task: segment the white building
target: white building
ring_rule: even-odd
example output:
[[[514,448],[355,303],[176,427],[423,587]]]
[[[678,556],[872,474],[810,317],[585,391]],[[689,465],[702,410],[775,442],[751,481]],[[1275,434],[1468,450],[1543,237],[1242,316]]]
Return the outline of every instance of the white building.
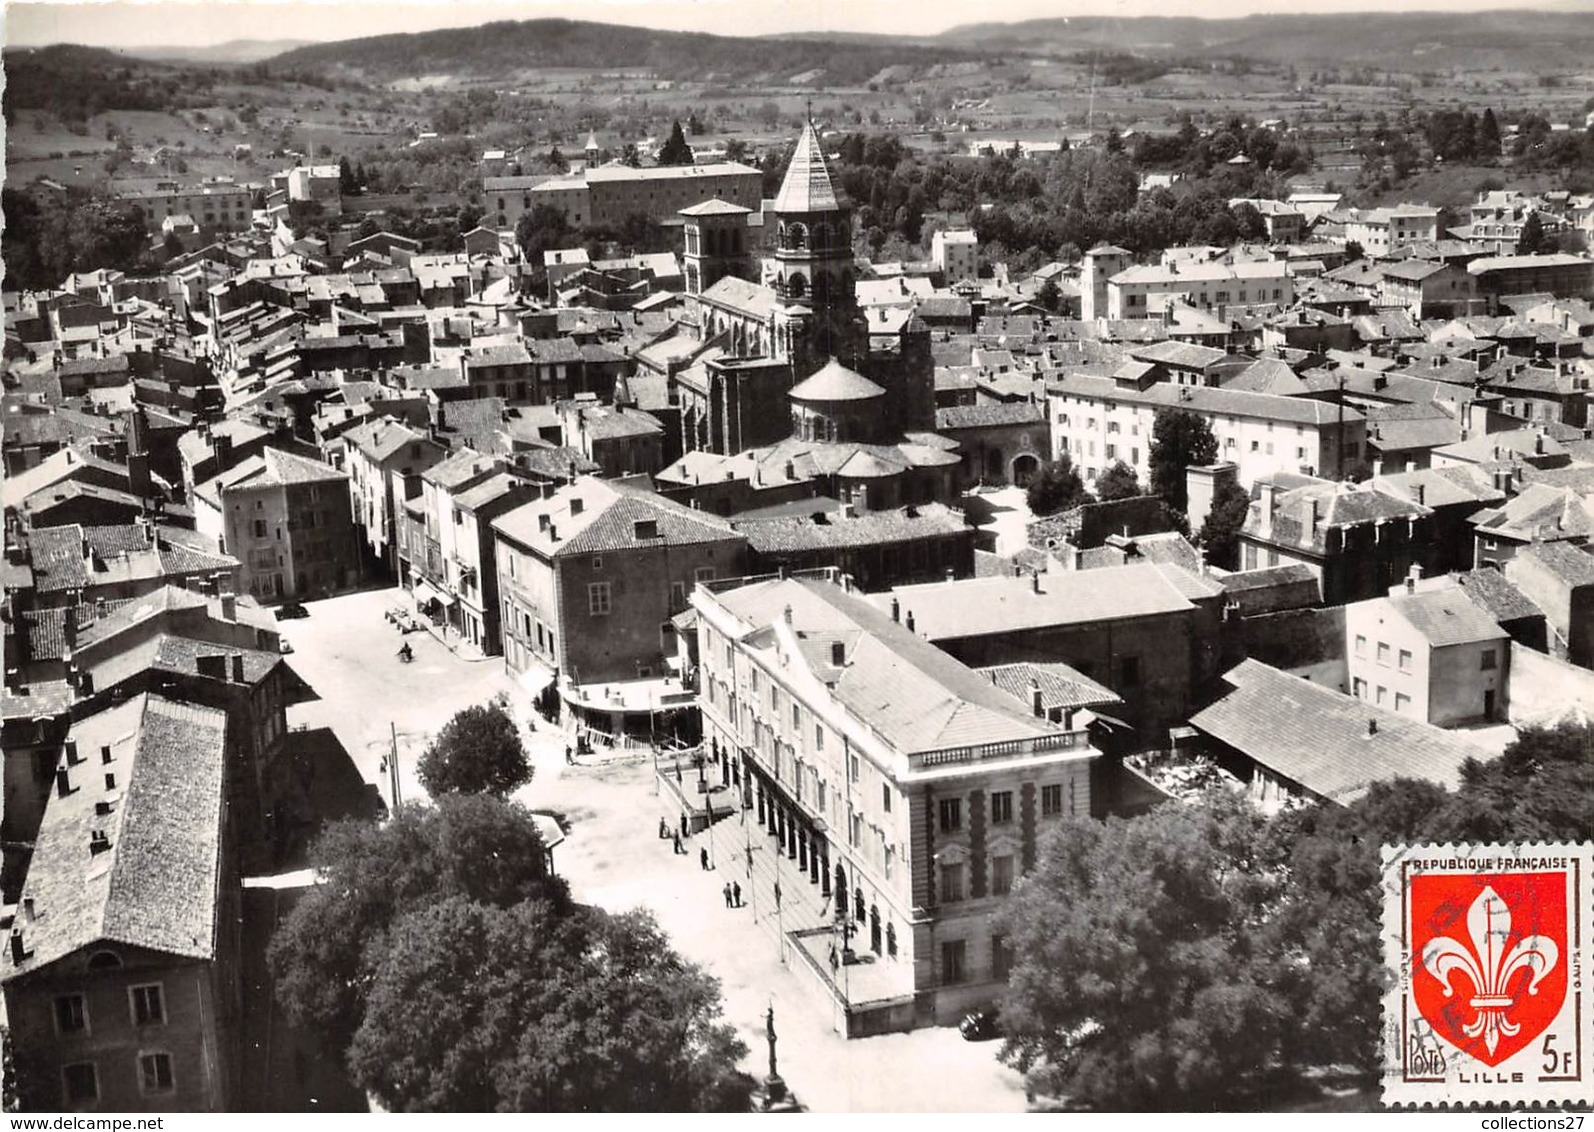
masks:
[[[1438,239],[1438,210],[1427,206],[1403,204],[1394,207],[1355,211],[1345,225],[1345,240],[1359,243],[1367,256],[1385,256],[1416,242],[1431,242]]]
[[[977,278],[977,263],[978,241],[973,230],[936,231],[932,237],[931,259],[942,273],[946,286]]]
[[[1201,310],[1221,313],[1230,305],[1272,304],[1288,305],[1294,301],[1293,277],[1285,260],[1272,260],[1259,262],[1211,263],[1170,262],[1158,265],[1136,265],[1120,271],[1107,281],[1107,317],[1114,320],[1155,317],[1175,299]]]
[[[1074,374],[1048,385],[1054,454],[1067,451],[1088,485],[1117,460],[1134,469],[1142,484],[1149,483],[1151,442],[1157,411],[1167,409],[1186,410],[1206,419],[1218,441],[1218,460],[1236,463],[1240,485],[1247,487],[1259,478],[1282,472],[1338,477],[1358,468],[1365,456],[1365,419],[1356,410],[1310,399],[1162,382],[1144,386],[1133,381]]]

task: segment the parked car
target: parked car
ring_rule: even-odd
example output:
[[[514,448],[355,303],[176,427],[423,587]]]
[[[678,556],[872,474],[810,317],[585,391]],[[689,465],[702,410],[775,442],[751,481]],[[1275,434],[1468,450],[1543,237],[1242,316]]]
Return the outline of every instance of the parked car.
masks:
[[[998,1038],[1001,1034],[999,1010],[994,1007],[973,1011],[965,1016],[959,1026],[960,1035],[967,1041],[983,1041]]]
[[[308,611],[301,603],[290,601],[283,604],[275,611],[276,620],[283,620],[304,618],[309,616]]]

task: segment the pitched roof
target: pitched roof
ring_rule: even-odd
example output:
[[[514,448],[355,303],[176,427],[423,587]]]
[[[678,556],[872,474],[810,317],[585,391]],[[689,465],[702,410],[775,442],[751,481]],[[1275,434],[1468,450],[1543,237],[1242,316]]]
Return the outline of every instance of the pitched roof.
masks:
[[[1039,738],[1061,734],[1056,726],[1033,715],[994,684],[856,596],[830,583],[791,578],[757,583],[715,594],[713,600],[753,629],[747,638],[755,645],[762,630],[770,648],[790,642],[816,676],[829,685],[836,700],[899,751],[912,752]],[[834,645],[841,644],[845,663],[838,668],[832,663]],[[787,608],[793,612],[789,627],[784,621]]]
[[[121,943],[194,959],[213,958],[223,864],[220,853],[224,800],[226,712],[143,694],[72,724],[81,762],[68,770],[74,789],[70,795],[48,798],[22,896],[33,901],[35,918],[21,927],[31,955],[20,964],[5,966],[0,980],[21,977],[95,943]],[[104,832],[110,848],[90,853],[91,830]],[[86,756],[109,746],[113,760],[107,765]],[[120,786],[106,789],[103,773],[113,773]]]
[[[886,604],[894,594],[905,612],[913,611],[918,631],[932,641],[1027,631],[1053,626],[1176,613],[1193,608],[1190,601],[1157,563],[1134,563],[1121,566],[1030,577],[990,577],[896,587],[891,594],[876,595],[872,600]]]
[[[583,476],[547,498],[530,501],[492,521],[494,530],[550,558],[660,546],[675,546],[744,540],[726,521],[683,506],[651,492],[608,481]]]
[[[842,205],[828,167],[814,125],[809,121],[800,135],[779,191],[774,199],[774,211],[778,213],[807,213],[838,210]]]
[[[1485,567],[1452,576],[1457,587],[1485,613],[1500,624],[1524,618],[1543,617],[1543,611],[1525,595],[1499,570],[1492,567]]]
[[[969,406],[952,406],[936,409],[936,426],[938,430],[1044,423],[1046,416],[1042,406],[1030,401],[976,404]]]
[[[1028,708],[1034,687],[1037,683],[1041,691],[1043,708],[1047,710],[1099,707],[1122,703],[1122,698],[1116,693],[1068,665],[1058,662],[1048,663],[1023,662],[983,667],[976,670]]]
[[[1536,560],[1559,578],[1575,586],[1585,586],[1594,584],[1594,555],[1565,541],[1533,543],[1521,549],[1515,557]]]
[[[803,401],[836,402],[865,400],[884,396],[886,389],[832,358],[824,366],[792,388],[788,395],[792,400]]]
[[[731,525],[746,536],[751,549],[762,554],[825,548],[869,546],[913,541],[920,538],[960,534],[968,529],[962,517],[943,504],[931,503],[913,507],[865,512],[850,518],[823,512],[822,523],[809,514],[733,519]]]
[[[1472,601],[1452,587],[1396,595],[1375,600],[1385,604],[1394,614],[1407,622],[1435,648],[1500,639],[1508,636],[1497,622]]]
[[[1431,781],[1450,789],[1459,784],[1462,765],[1469,759],[1487,760],[1489,752],[1430,724],[1364,702],[1248,658],[1223,676],[1235,689],[1192,717],[1190,725],[1254,760],[1259,765],[1330,801],[1346,805],[1364,795],[1372,783],[1402,777]]]

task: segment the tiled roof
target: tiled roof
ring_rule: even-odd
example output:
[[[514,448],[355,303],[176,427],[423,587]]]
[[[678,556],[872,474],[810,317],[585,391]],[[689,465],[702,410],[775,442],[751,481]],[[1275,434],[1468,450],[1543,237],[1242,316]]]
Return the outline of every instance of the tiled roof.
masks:
[[[977,404],[970,406],[956,406],[941,408],[936,411],[936,429],[976,428],[1007,425],[1040,424],[1047,418],[1043,406],[1027,401]]]
[[[774,289],[726,275],[704,291],[702,297],[706,301],[725,306],[749,315],[762,321],[772,315],[777,305],[777,298]]]
[[[1037,718],[988,680],[841,587],[801,578],[756,583],[719,593],[712,599],[753,629],[753,634],[767,633],[770,649],[789,640],[816,675],[828,685],[837,701],[899,751],[912,752],[1043,737],[1058,733],[1056,726]],[[831,646],[842,644],[846,663],[839,668],[832,665]],[[784,619],[788,607],[793,613],[789,628]]]
[[[1030,707],[1034,683],[1040,686],[1043,708],[1048,710],[1101,707],[1122,703],[1122,697],[1066,664],[1022,662],[979,668],[978,672],[990,679],[995,685],[1014,697],[1026,708]]]
[[[1346,805],[1365,794],[1373,783],[1402,777],[1426,780],[1452,789],[1459,784],[1462,765],[1469,759],[1486,760],[1490,752],[1438,727],[1359,701],[1329,688],[1280,671],[1254,660],[1246,660],[1224,675],[1234,690],[1191,718],[1191,725],[1316,795]],[[1369,734],[1369,721],[1376,723],[1376,731]]]
[[[1477,530],[1493,535],[1506,535],[1522,541],[1557,540],[1584,538],[1594,535],[1594,508],[1573,490],[1541,484],[1529,484],[1518,495],[1501,505],[1478,512],[1471,520]]]
[[[1345,423],[1361,422],[1364,418],[1359,411],[1309,399],[1202,386],[1180,386],[1169,383],[1158,383],[1143,391],[1119,388],[1111,379],[1071,374],[1051,384],[1048,391],[1107,401],[1146,405],[1151,408],[1185,409],[1197,412],[1303,424],[1321,425],[1338,422],[1342,411]]]
[[[921,538],[956,535],[968,529],[961,516],[941,504],[931,504],[880,511],[869,511],[851,518],[838,517],[833,513],[826,513],[822,523],[807,515],[756,519],[732,519],[731,525],[746,536],[750,548],[756,552],[769,553],[826,548],[856,547],[906,542]]]
[[[1529,559],[1539,562],[1558,578],[1575,586],[1594,585],[1594,555],[1565,541],[1533,543],[1521,549],[1515,557]]]
[[[565,486],[548,498],[531,501],[494,520],[492,526],[498,532],[551,558],[659,546],[675,546],[743,540],[725,521],[682,506],[652,493],[584,476],[574,484]],[[638,537],[638,524],[653,522],[656,536]]]
[[[1034,630],[1055,626],[1176,613],[1192,608],[1191,603],[1164,573],[1164,567],[1147,563],[1039,576],[1038,592],[1034,577],[992,577],[897,587],[892,593],[899,599],[904,612],[913,611],[919,632],[934,641]],[[878,595],[873,600],[887,603],[892,595]]]
[[[400,451],[408,444],[425,439],[424,435],[388,418],[383,418],[355,425],[345,433],[345,443],[358,449],[370,460],[380,463]]]
[[[1409,624],[1434,647],[1446,647],[1504,638],[1506,634],[1494,619],[1455,589],[1443,588],[1401,594],[1377,600]]]
[[[1484,567],[1453,576],[1457,587],[1486,614],[1502,625],[1513,620],[1543,616],[1543,611],[1496,568]]]
[[[35,906],[35,918],[21,926],[31,955],[19,965],[4,964],[0,978],[10,980],[33,972],[96,943],[118,943],[194,959],[213,958],[223,864],[220,854],[224,802],[225,712],[143,694],[72,725],[81,761],[69,771],[74,789],[69,796],[48,798],[22,895]],[[104,831],[110,848],[90,854],[90,831]],[[109,745],[113,761],[103,765],[95,753]],[[118,787],[105,789],[103,773],[115,773]]]

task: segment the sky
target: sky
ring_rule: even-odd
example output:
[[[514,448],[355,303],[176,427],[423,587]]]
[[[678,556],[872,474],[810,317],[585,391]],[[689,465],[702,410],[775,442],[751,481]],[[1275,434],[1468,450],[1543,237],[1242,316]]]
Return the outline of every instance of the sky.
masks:
[[[298,39],[323,41],[484,23],[493,20],[561,17],[671,29],[746,35],[805,31],[933,34],[959,24],[1077,15],[1226,17],[1266,12],[1338,12],[1397,7],[1368,0],[986,0],[972,5],[960,0],[466,0],[457,4],[423,0],[321,0],[244,0],[137,3],[18,3],[5,0],[5,43],[17,47],[69,42],[108,47],[197,46],[239,39]],[[1545,8],[1594,11],[1594,0],[1405,0],[1397,6],[1404,11]]]

